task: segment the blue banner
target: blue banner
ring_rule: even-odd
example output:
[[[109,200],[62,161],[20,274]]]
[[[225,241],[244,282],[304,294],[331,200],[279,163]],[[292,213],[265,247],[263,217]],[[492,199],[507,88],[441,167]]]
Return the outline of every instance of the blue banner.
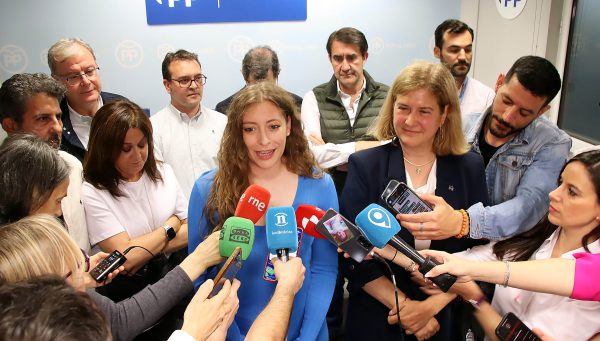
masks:
[[[269,21],[304,21],[307,17],[307,0],[146,0],[147,25],[199,23],[244,22]]]

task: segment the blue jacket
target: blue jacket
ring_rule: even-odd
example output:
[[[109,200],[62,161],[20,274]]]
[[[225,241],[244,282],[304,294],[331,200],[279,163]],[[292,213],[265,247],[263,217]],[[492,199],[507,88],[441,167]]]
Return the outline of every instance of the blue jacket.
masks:
[[[302,287],[295,297],[288,332],[287,340],[327,340],[328,335],[325,317],[332,297],[337,274],[337,252],[333,244],[326,240],[316,239],[304,233],[299,228],[299,255],[306,269],[304,281]],[[242,340],[256,318],[270,300],[276,285],[273,274],[267,262],[269,255],[264,226],[255,226],[255,239],[250,255],[244,262],[236,277],[242,283],[238,293],[240,304],[234,321],[228,332],[227,340]],[[212,231],[202,213],[215,175],[215,169],[205,173],[195,182],[190,198],[188,214],[188,249],[191,253],[201,241]],[[309,179],[300,176],[293,205],[294,209],[300,204],[308,204],[317,206],[325,210],[332,208],[337,210],[338,204],[335,189],[330,176],[326,175],[320,179]],[[209,278],[216,276],[216,268],[200,276],[196,283],[196,287]]]
[[[499,148],[490,160],[486,168],[487,189],[490,196],[490,207],[481,202],[471,206],[468,210],[470,218],[470,237],[479,239],[502,240],[532,228],[547,212],[549,205],[549,192],[556,188],[557,180],[571,148],[571,138],[554,124],[542,116],[531,123],[511,140]],[[471,114],[466,117],[464,124],[467,139],[473,150],[479,153],[479,136],[486,116],[492,111],[488,109],[484,114]]]
[[[340,209],[342,214],[352,221],[361,210],[372,202],[386,206],[380,196],[390,179],[406,182],[402,149],[394,142],[384,145],[355,153],[350,156],[348,174],[340,201]],[[374,260],[357,263],[349,259],[345,259],[341,262],[343,274],[348,278],[348,288],[350,295],[346,328],[346,336],[348,340],[399,340],[399,326],[387,324],[388,308],[361,289],[365,284],[382,276],[390,276],[386,267]],[[437,158],[437,183],[435,194],[443,198],[455,209],[464,208],[478,202],[488,202],[485,180],[484,165],[481,156],[473,152],[457,156],[442,156]],[[426,296],[421,292],[405,270],[391,262],[390,266],[395,275],[397,286],[412,299],[423,300]],[[459,239],[452,237],[444,240],[435,240],[431,242],[431,249],[441,250],[452,253],[464,250],[470,247],[485,242],[466,238]],[[440,332],[432,339],[439,340],[452,340],[450,309],[444,309],[437,317],[441,327]],[[402,229],[397,235],[414,247],[414,238],[408,230]]]
[[[62,118],[63,128],[60,149],[76,157],[79,161],[83,163],[86,150],[82,143],[79,139],[71,123],[69,110],[66,97],[64,97],[60,104],[60,106],[62,113]],[[115,94],[102,91],[100,95],[104,104],[117,100],[126,99],[125,97]]]

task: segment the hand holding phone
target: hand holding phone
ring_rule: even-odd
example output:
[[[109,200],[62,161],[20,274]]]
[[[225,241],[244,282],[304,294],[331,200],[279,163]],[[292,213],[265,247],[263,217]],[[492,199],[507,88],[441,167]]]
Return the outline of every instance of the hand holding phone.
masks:
[[[215,296],[220,291],[224,284],[226,280],[233,281],[238,272],[242,265],[242,256],[240,247],[236,247],[232,253],[225,262],[219,271],[214,279],[214,286],[208,298]]]
[[[361,233],[358,227],[334,210],[330,208],[316,225],[316,230],[335,245],[344,251],[353,259],[358,262],[361,262],[369,253],[372,250],[373,246]]]
[[[389,208],[392,209],[395,214],[401,213],[402,214],[410,214],[433,211],[433,208],[428,203],[423,200],[412,190],[404,183],[396,180],[390,180],[382,194],[381,197]]]
[[[105,258],[93,269],[89,273],[96,282],[101,283],[105,281],[108,275],[125,263],[127,259],[122,253],[116,250],[111,253]]]
[[[495,332],[499,339],[503,341],[541,341],[541,339],[519,319],[516,315],[511,312],[506,313],[500,323],[495,330]]]

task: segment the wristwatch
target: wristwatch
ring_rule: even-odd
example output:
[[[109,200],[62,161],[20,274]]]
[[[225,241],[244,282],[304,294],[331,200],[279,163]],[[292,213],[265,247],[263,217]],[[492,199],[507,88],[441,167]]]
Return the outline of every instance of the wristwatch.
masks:
[[[166,224],[161,227],[165,230],[166,234],[166,236],[169,241],[174,239],[176,237],[176,233],[175,229],[171,226],[167,224]]]

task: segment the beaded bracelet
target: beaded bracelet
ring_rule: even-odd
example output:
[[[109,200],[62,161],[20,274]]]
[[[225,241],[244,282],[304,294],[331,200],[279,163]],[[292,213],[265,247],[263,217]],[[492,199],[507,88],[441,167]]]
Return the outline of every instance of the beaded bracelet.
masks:
[[[463,209],[460,209],[459,211],[462,215],[462,224],[460,232],[456,235],[456,238],[460,238],[459,239],[463,237],[468,233],[469,225],[469,216],[467,212]]]

